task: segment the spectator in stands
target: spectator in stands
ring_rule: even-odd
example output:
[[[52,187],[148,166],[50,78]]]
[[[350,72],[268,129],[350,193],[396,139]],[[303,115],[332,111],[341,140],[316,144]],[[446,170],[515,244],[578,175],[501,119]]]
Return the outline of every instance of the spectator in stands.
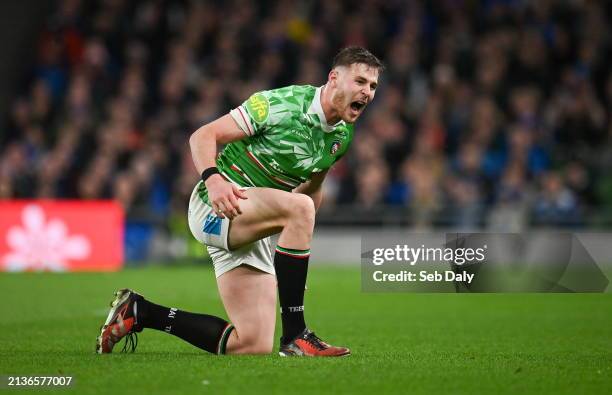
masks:
[[[612,160],[610,147],[612,110],[612,79],[606,59],[612,49],[609,7],[600,2],[367,2],[352,6],[349,14],[341,2],[313,1],[296,8],[291,2],[267,2],[264,8],[250,2],[150,1],[86,2],[63,0],[40,34],[35,64],[24,67],[32,71],[12,106],[7,131],[0,136],[0,198],[116,198],[126,207],[129,219],[134,213],[170,216],[187,201],[189,187],[196,177],[185,159],[186,134],[244,100],[247,93],[273,86],[325,79],[326,61],[341,45],[364,44],[386,61],[388,68],[380,88],[386,92],[358,129],[352,153],[330,174],[328,190],[332,203],[370,207],[387,204],[412,208],[414,223],[425,226],[430,223],[472,226],[487,222],[494,227],[512,217],[510,230],[524,225],[529,212],[537,223],[581,222],[585,205],[608,204],[612,199],[606,188],[606,174]]]

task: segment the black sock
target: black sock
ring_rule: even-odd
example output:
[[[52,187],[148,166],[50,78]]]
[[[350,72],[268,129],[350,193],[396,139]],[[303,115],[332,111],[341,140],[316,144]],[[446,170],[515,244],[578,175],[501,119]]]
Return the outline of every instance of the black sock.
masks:
[[[281,309],[281,313],[283,334],[281,340],[283,344],[290,341],[301,333],[306,327],[304,316],[304,296],[308,267],[308,263],[310,252],[309,250],[296,250],[277,246],[274,261],[278,285],[278,290]]]
[[[169,333],[182,339],[203,350],[216,354],[224,354],[229,336],[234,328],[231,324],[221,318],[205,314],[199,314],[187,312],[173,308],[164,307],[145,300],[138,300],[136,303],[137,321],[139,326],[155,329]]]

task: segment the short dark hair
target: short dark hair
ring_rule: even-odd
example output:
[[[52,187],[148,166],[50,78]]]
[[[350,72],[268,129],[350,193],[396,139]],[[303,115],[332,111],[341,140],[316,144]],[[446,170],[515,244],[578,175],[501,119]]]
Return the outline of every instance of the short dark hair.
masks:
[[[349,46],[340,50],[333,60],[332,69],[338,66],[349,66],[353,64],[360,63],[379,69],[379,71],[383,71],[385,67],[383,63],[378,58],[365,48],[357,46]]]

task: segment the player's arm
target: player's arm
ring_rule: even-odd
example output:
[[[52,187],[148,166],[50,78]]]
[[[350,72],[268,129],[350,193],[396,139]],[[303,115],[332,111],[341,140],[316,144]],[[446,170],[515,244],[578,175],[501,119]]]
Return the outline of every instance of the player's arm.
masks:
[[[189,143],[194,164],[200,175],[205,169],[216,166],[215,161],[217,153],[217,145],[239,140],[248,137],[245,133],[235,122],[231,115],[227,114],[210,123],[201,127],[190,136]],[[227,215],[231,219],[237,215],[241,214],[238,199],[246,199],[246,195],[233,184],[227,181],[220,174],[214,174],[205,181],[210,203],[217,215],[223,218]]]
[[[302,193],[307,195],[311,197],[314,203],[316,211],[320,207],[323,198],[322,187],[323,182],[327,174],[328,170],[314,174],[309,181],[301,184],[292,191],[295,193]]]

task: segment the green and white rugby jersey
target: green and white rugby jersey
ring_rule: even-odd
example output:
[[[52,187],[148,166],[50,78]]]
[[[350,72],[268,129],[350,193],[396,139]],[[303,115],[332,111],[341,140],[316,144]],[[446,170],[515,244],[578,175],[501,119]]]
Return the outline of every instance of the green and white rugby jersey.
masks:
[[[328,125],[320,101],[321,87],[305,86],[291,86],[277,89],[255,93],[241,105],[229,112],[232,117],[248,137],[228,144],[218,156],[216,163],[219,170],[227,178],[240,186],[249,187],[267,187],[289,191],[310,179],[311,175],[328,169],[345,154],[352,140],[354,131],[353,125],[342,121],[335,125]],[[207,192],[204,184],[200,183],[198,191],[201,198],[207,202]]]

